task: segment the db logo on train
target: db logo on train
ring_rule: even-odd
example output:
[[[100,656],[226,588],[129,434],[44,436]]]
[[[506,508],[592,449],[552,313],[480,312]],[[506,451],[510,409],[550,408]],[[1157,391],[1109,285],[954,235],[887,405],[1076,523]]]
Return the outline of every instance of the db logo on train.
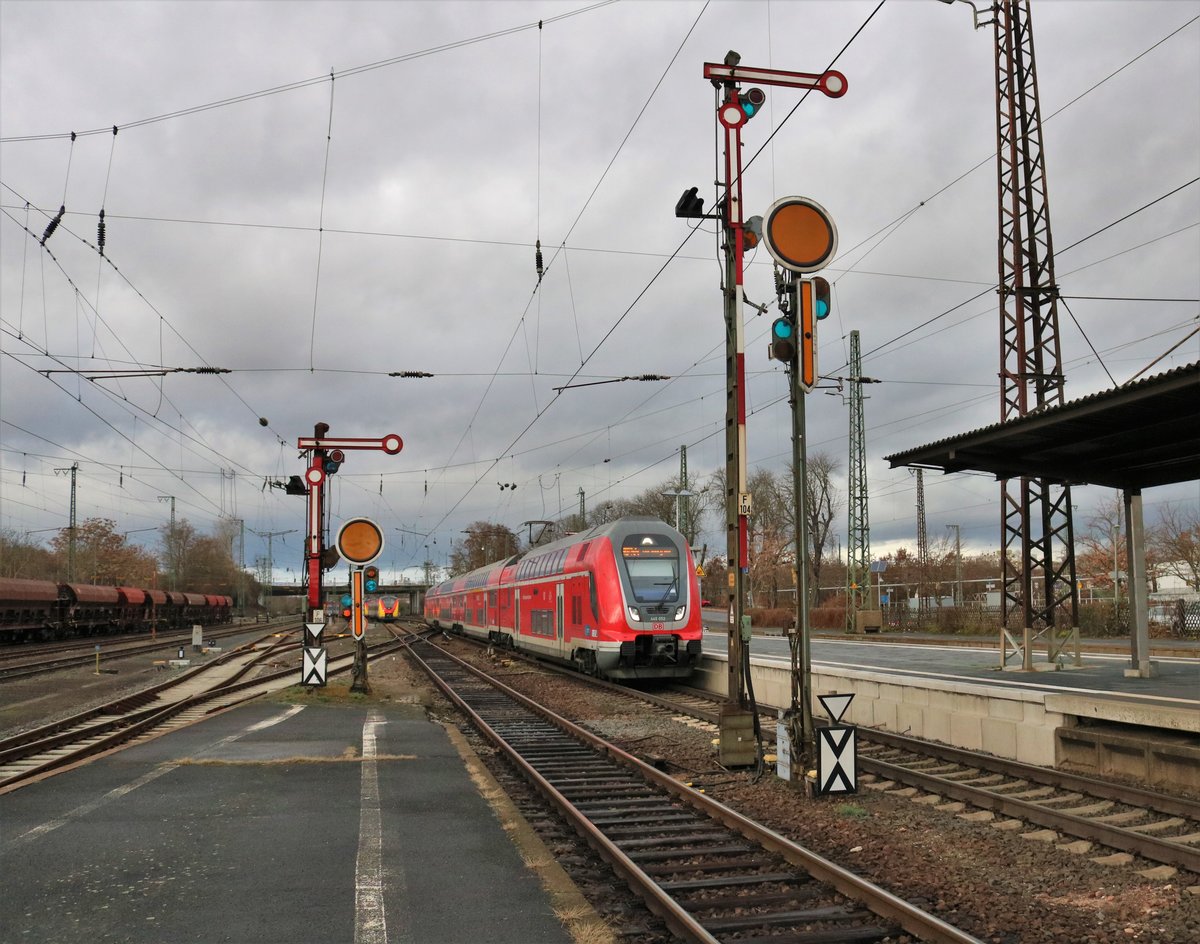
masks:
[[[656,622],[652,624],[652,631],[657,632],[661,632],[665,630],[665,624],[660,622]]]

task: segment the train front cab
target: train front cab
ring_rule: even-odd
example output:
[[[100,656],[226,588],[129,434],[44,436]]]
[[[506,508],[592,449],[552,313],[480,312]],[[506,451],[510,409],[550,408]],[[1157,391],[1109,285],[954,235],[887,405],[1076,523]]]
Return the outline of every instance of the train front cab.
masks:
[[[700,658],[702,629],[699,589],[691,553],[679,534],[655,521],[623,521],[593,555],[597,580],[620,591],[601,595],[600,640],[595,647],[596,670],[610,679],[685,678],[691,675]]]

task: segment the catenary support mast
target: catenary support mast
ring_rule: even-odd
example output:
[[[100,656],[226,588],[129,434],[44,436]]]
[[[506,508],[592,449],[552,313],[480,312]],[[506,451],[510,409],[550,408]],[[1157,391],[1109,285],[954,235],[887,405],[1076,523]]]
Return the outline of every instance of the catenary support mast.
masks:
[[[1059,337],[1057,299],[1045,163],[1029,0],[1004,0],[994,6],[995,63],[997,104],[997,161],[999,206],[1000,422],[1008,422],[1064,401],[1064,380]],[[1067,642],[1073,640],[1078,661],[1078,594],[1074,557],[1070,486],[1041,478],[1021,478],[1002,481],[1002,666],[1013,653],[1020,656],[1022,668],[1033,669],[1033,641],[1045,634],[1047,661],[1054,661]],[[1009,630],[1010,616],[1019,620],[1020,642]],[[1061,637],[1056,627],[1069,620],[1069,628]]]
[[[847,589],[847,632],[856,632],[856,614],[867,607],[870,595],[870,533],[865,455],[865,432],[863,415],[863,389],[859,331],[853,330],[850,334],[849,432],[848,488]]]

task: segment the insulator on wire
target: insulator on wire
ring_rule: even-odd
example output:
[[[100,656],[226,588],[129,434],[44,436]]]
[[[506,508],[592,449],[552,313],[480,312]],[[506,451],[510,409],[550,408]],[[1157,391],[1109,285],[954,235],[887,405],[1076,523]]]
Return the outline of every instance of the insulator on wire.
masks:
[[[99,212],[99,219],[97,231],[97,242],[100,255],[104,256],[106,226],[104,218],[106,213],[103,208]]]
[[[65,205],[63,205],[48,225],[40,242],[43,247],[47,241],[53,234],[58,227],[65,213]]]
[[[541,282],[544,273],[543,256],[539,238],[536,242],[535,263],[539,283]]]

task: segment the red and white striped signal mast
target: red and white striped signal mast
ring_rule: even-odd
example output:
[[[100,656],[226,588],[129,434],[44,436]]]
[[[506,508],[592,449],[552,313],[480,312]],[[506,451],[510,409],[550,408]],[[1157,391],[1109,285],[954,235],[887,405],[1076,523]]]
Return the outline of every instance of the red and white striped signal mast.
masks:
[[[690,218],[719,218],[723,226],[725,262],[724,299],[727,368],[726,509],[728,560],[730,575],[728,618],[728,700],[721,715],[720,759],[723,764],[742,765],[754,762],[755,748],[750,732],[754,719],[746,707],[744,674],[748,661],[749,628],[744,614],[748,566],[748,518],[752,510],[747,481],[746,454],[745,340],[742,313],[744,251],[755,246],[761,237],[761,218],[743,219],[741,146],[743,126],[760,111],[767,97],[760,88],[741,89],[744,82],[819,92],[833,99],[844,95],[848,87],[845,75],[832,69],[819,74],[742,67],[740,54],[730,50],[722,63],[704,63],[703,77],[723,92],[718,101],[716,116],[724,130],[724,196],[718,214],[705,214],[696,187],[685,192],[676,206],[676,216]]]

